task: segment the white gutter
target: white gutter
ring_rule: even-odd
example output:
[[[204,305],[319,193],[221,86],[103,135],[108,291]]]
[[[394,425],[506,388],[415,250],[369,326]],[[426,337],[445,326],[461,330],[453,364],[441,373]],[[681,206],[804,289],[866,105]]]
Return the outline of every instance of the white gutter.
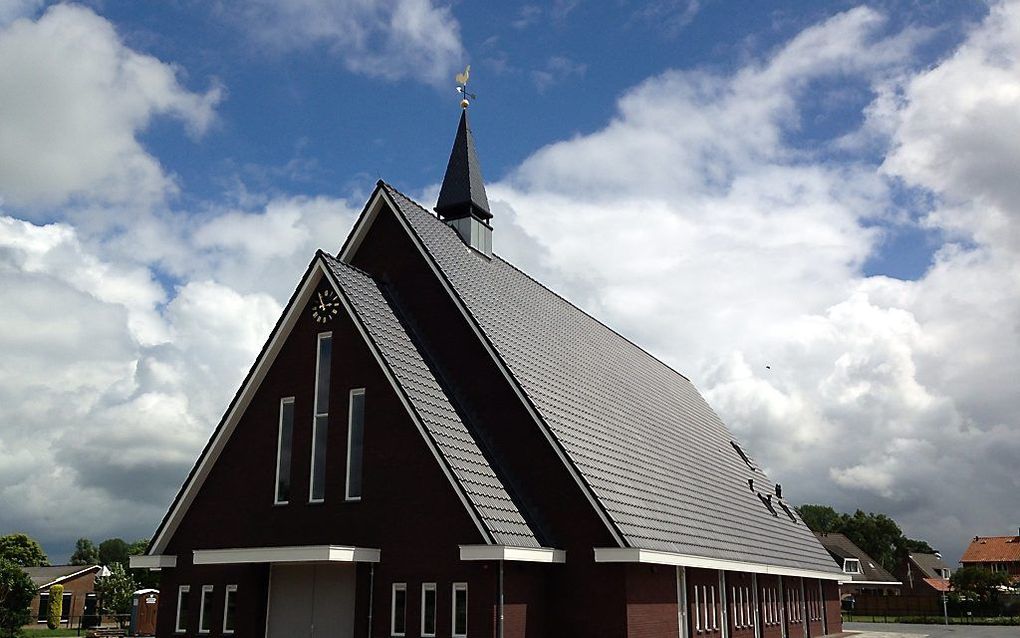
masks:
[[[846,576],[841,572],[805,569],[695,556],[663,551],[634,548],[594,548],[596,562],[609,563],[626,562],[670,565],[697,568],[733,571],[784,576],[814,578],[838,581]]]

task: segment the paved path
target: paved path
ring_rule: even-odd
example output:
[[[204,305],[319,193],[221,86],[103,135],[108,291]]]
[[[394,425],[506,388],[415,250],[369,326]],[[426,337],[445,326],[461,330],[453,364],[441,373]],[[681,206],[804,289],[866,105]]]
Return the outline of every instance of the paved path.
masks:
[[[848,623],[843,624],[844,631],[860,632],[858,638],[920,638],[924,636],[931,638],[1020,638],[1020,626],[984,626],[952,625],[947,627],[943,625],[919,625],[892,623]]]

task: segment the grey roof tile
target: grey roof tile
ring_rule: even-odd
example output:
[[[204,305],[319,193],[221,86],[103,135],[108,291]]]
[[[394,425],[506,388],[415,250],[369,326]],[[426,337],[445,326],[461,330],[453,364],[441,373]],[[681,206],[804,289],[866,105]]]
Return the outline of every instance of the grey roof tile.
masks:
[[[451,228],[391,186],[382,185],[466,308],[626,540],[633,547],[833,572],[833,561],[803,523],[791,520],[779,506],[774,517],[748,487],[747,478],[753,478],[757,490],[772,492],[773,485],[761,471],[749,468],[730,445],[733,437],[689,380],[497,256],[489,260],[467,247]]]
[[[515,504],[485,458],[391,308],[375,281],[367,275],[323,253],[324,259],[369,335],[378,347],[380,354],[389,367],[466,496],[497,544],[535,548],[540,545]]]

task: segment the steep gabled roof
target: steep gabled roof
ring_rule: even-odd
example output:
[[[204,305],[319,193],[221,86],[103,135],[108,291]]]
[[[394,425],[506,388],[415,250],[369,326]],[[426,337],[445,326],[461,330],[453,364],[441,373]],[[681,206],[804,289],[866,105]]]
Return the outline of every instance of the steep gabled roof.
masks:
[[[776,500],[773,514],[747,482],[752,477],[757,490],[770,493],[774,488],[762,472],[746,463],[734,449],[732,436],[689,380],[498,257],[488,260],[467,248],[453,229],[391,186],[379,183],[452,292],[543,423],[596,502],[625,546],[717,559],[834,572],[832,560],[804,524]],[[356,237],[345,246],[344,254],[357,249]]]
[[[376,283],[371,277],[324,253],[320,253],[360,322],[396,380],[400,389],[420,419],[443,462],[447,465],[496,544],[524,547],[541,546],[462,421]]]
[[[983,537],[975,536],[959,561],[963,563],[972,562],[1007,562],[1020,561],[1020,536],[989,536]]]
[[[897,585],[901,583],[891,574],[865,552],[842,533],[817,533],[817,537],[826,550],[836,558],[841,569],[844,560],[848,558],[855,558],[859,560],[862,572],[858,574],[847,574],[855,582],[880,583]]]

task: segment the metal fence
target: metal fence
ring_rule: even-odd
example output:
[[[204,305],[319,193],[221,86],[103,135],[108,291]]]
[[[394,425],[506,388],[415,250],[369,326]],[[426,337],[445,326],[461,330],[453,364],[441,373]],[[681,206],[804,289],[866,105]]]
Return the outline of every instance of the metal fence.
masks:
[[[873,620],[887,622],[905,622],[967,624],[987,623],[989,619],[1000,619],[1006,623],[1020,623],[1020,599],[1009,594],[989,603],[980,603],[975,601],[958,600],[953,597],[948,597],[944,600],[941,595],[920,595],[908,594],[893,596],[859,594],[851,601],[845,601],[842,608],[844,621],[851,622],[858,620]]]

